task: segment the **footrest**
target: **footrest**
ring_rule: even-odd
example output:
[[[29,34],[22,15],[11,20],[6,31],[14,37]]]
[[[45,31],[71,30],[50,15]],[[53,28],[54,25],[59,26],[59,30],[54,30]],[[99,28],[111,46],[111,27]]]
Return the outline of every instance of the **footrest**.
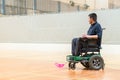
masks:
[[[66,56],[66,60],[69,61],[67,62],[74,61],[74,56],[70,55]]]
[[[76,56],[68,55],[67,57],[66,55],[66,59],[69,63],[71,61],[78,62],[83,59],[82,58],[81,56]]]

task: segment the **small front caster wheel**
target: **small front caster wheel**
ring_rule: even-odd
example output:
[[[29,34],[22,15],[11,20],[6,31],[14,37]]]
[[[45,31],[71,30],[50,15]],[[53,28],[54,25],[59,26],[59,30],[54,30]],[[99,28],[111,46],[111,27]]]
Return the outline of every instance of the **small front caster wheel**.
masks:
[[[74,62],[69,62],[68,66],[69,68],[70,69],[75,70],[76,66],[76,63]]]

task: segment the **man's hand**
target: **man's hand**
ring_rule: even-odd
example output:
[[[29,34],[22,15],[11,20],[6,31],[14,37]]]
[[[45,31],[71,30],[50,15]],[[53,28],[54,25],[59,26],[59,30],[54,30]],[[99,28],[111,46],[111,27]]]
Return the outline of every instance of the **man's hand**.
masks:
[[[89,36],[86,34],[82,34],[82,38],[87,38]]]

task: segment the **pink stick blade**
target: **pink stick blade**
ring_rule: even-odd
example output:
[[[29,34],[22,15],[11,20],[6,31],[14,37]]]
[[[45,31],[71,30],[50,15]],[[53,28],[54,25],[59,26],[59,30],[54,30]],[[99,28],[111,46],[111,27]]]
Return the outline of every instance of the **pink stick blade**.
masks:
[[[55,65],[59,68],[63,68],[65,64],[55,63]]]

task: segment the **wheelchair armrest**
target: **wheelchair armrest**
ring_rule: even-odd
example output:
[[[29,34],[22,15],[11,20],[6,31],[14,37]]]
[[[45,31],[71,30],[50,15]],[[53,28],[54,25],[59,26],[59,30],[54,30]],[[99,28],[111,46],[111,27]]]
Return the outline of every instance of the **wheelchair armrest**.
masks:
[[[89,39],[87,40],[88,48],[98,48],[99,47],[97,43],[98,41],[98,39]]]

